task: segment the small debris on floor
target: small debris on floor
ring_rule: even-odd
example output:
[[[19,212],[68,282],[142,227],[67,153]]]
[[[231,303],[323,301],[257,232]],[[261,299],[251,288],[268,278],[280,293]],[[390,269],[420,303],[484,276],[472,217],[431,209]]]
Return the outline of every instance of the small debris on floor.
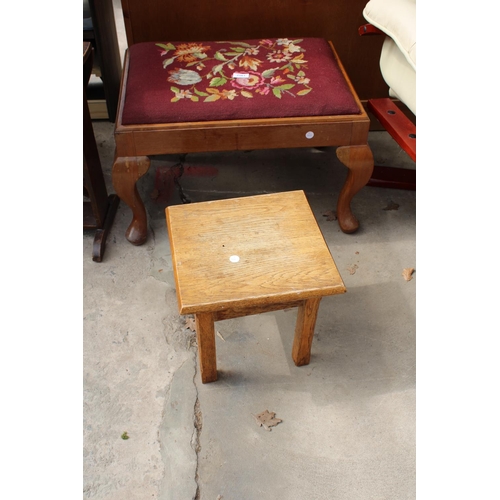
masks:
[[[224,341],[225,341],[224,337],[222,335],[219,331],[216,331],[217,336],[223,340]]]
[[[406,281],[410,281],[412,278],[413,272],[414,274],[415,270],[414,268],[404,268],[402,274],[403,276]]]
[[[388,204],[383,210],[388,211],[394,210],[398,210],[399,206],[400,205],[396,203],[391,200],[390,200]]]
[[[194,318],[190,317],[188,317],[185,322],[186,329],[187,328],[191,330],[191,331],[196,332],[196,322]]]
[[[321,215],[327,218],[325,219],[328,221],[333,221],[337,220],[337,216],[335,212],[331,210],[328,210]]]
[[[157,200],[160,194],[158,189],[154,188],[150,195],[150,197],[153,201]]]
[[[358,269],[358,265],[357,264],[353,264],[353,265],[347,267],[347,269],[351,275],[355,274],[356,270]]]
[[[222,498],[222,495],[218,495],[216,500],[222,500],[223,496]]]
[[[257,415],[253,415],[258,425],[264,427],[265,430],[269,431],[273,430],[270,428],[277,425],[283,421],[280,419],[275,417],[277,413],[266,410]]]
[[[121,435],[121,439],[126,440],[130,439],[129,438],[129,437],[126,431]]]

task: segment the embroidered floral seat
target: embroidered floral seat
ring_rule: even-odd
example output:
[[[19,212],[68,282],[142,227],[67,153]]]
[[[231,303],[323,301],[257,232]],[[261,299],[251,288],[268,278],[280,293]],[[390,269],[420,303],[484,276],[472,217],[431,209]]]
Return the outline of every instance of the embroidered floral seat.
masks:
[[[139,43],[129,47],[129,66],[122,120],[123,125],[169,123],[220,120],[359,114],[360,111],[328,42],[319,38],[289,39],[285,38],[236,41]]]

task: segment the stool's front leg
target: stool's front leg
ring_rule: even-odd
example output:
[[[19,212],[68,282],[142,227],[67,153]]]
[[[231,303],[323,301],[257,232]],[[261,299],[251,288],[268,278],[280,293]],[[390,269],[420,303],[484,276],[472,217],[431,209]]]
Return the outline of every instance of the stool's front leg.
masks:
[[[322,297],[305,300],[302,305],[299,305],[294,340],[292,351],[292,357],[296,366],[301,366],[309,364],[310,360],[311,349],[314,332],[318,309]]]
[[[216,346],[215,337],[214,318],[212,313],[201,313],[195,315],[200,371],[202,383],[209,383],[217,380]]]
[[[150,165],[150,159],[145,156],[140,157],[117,157],[113,165],[112,174],[112,180],[114,188],[117,194],[131,209],[133,213],[133,219],[126,232],[126,237],[133,245],[142,245],[147,240],[147,216],[144,204],[137,190],[136,183],[148,170]]]
[[[339,196],[337,204],[337,217],[341,230],[345,233],[350,233],[354,232],[358,229],[359,225],[358,221],[351,211],[350,204],[353,197],[359,190],[367,184],[372,174],[374,166],[374,162],[372,152],[368,145],[360,145],[358,146],[346,146],[338,147],[336,153],[339,159],[349,170],[348,176]]]

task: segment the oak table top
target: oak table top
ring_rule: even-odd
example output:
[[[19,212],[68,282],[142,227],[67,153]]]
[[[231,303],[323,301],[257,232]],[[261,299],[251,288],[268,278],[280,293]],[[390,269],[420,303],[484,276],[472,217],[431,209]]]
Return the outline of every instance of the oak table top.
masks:
[[[215,312],[231,309],[239,309],[292,303],[306,299],[344,293],[346,289],[303,191],[285,192],[171,206],[166,209],[166,214],[180,314]]]

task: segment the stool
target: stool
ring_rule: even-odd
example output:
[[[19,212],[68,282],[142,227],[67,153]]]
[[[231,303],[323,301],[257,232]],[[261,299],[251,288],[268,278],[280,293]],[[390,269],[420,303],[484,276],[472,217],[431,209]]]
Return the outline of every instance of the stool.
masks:
[[[115,128],[116,152],[112,175],[114,188],[118,195],[132,210],[132,220],[126,232],[127,239],[137,246],[147,240],[147,214],[135,184],[149,170],[151,155],[202,152],[283,148],[337,146],[337,157],[349,170],[337,202],[337,216],[341,230],[349,234],[360,226],[350,207],[353,196],[369,181],[373,168],[373,157],[367,142],[370,121],[343,68],[332,44],[320,38],[275,38],[234,41],[190,42],[144,42],[131,45],[126,53],[119,105]]]
[[[204,384],[217,380],[216,348],[214,322],[222,320],[294,307],[299,307],[292,352],[293,361],[298,366],[309,364],[313,336],[319,304],[323,296],[345,293],[346,289],[303,191],[289,192],[171,206],[165,208],[180,315],[194,314],[195,318],[201,379]]]

